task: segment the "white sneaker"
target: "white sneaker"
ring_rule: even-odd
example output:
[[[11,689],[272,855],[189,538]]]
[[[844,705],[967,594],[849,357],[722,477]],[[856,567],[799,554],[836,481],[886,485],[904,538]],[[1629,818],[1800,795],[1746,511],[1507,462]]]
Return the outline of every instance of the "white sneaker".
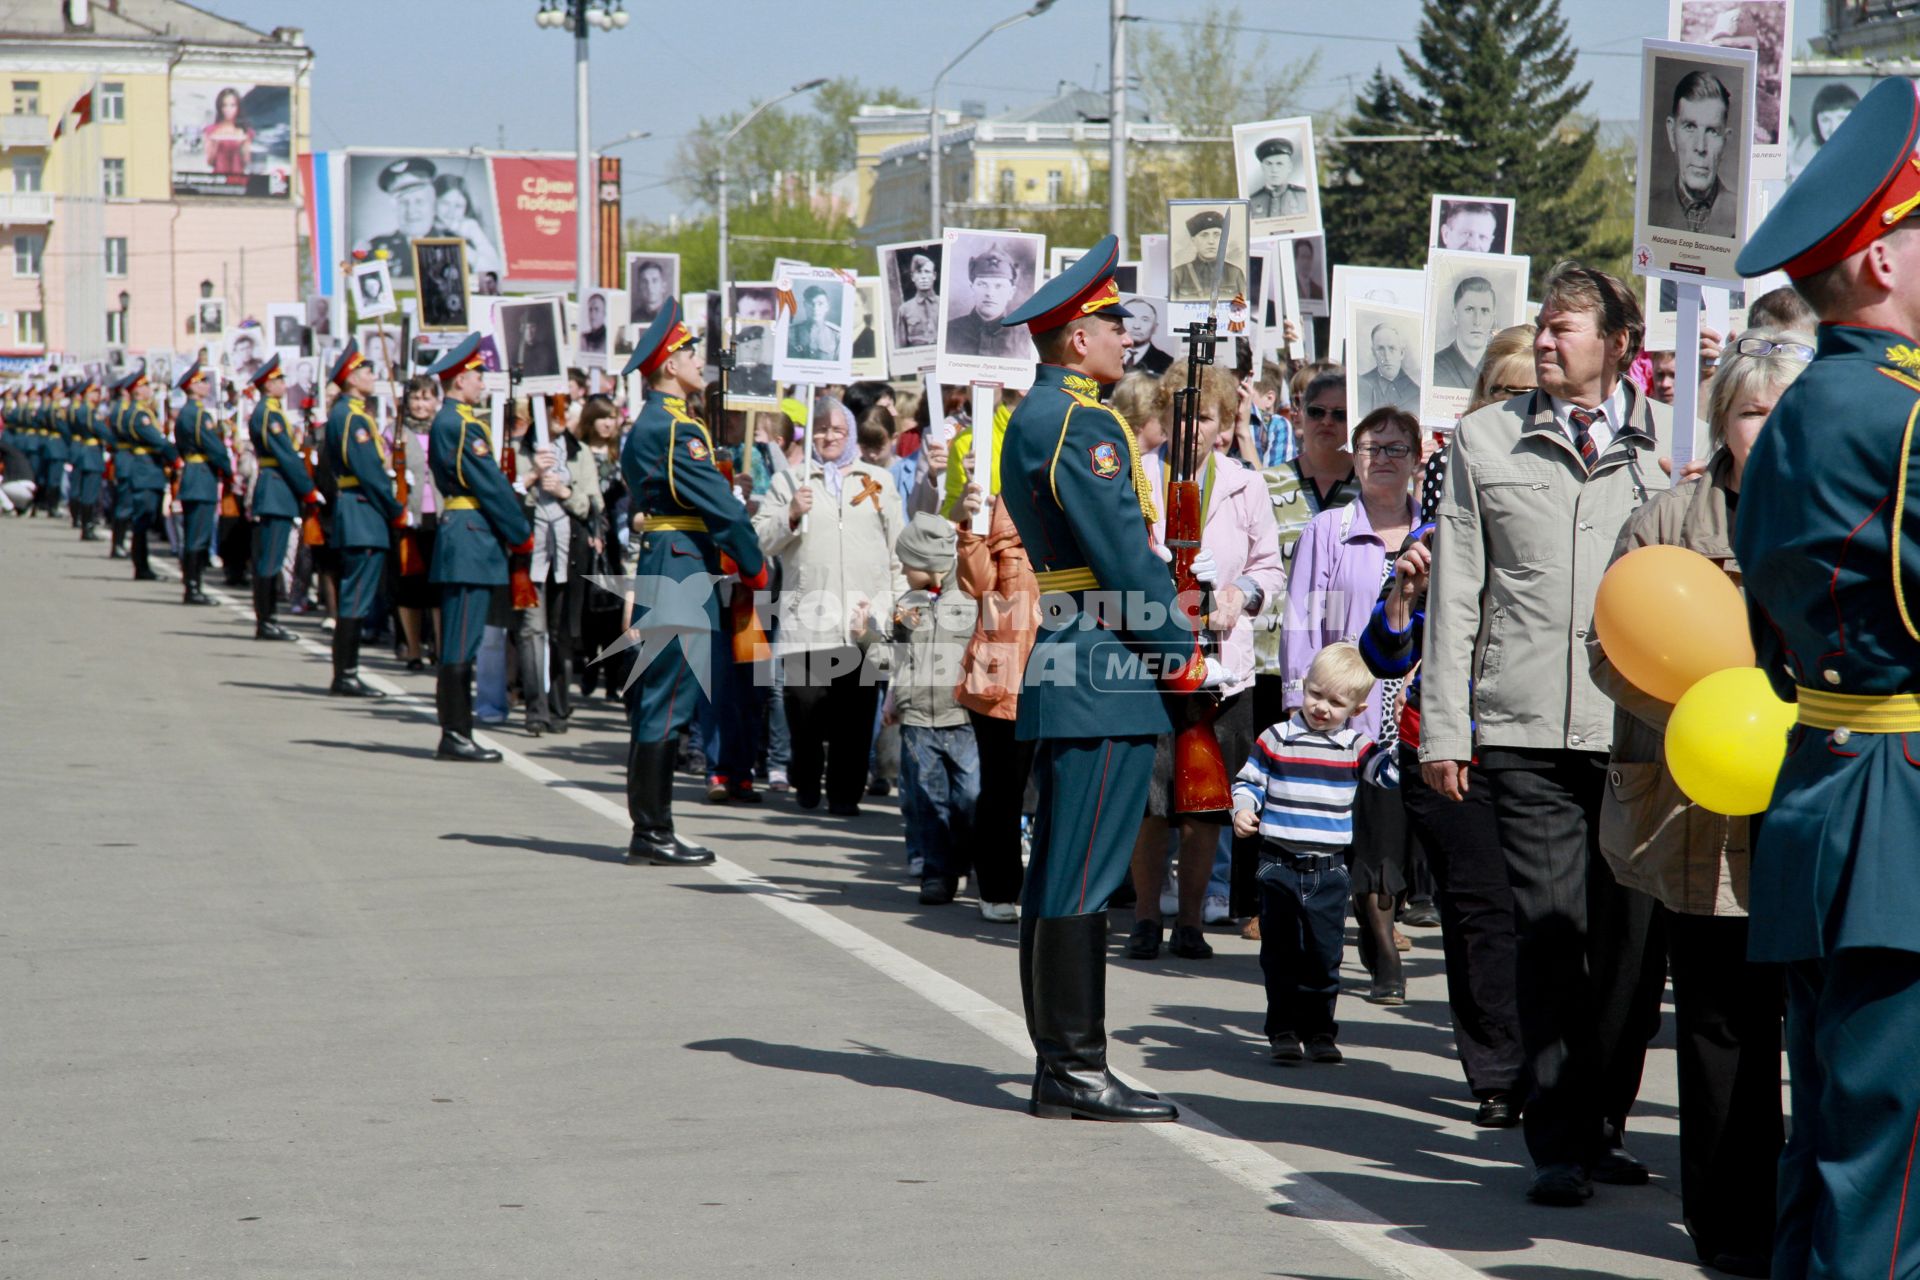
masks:
[[[321,624],[321,630],[330,632],[334,630],[336,625],[336,619],[329,617],[323,620]]]
[[[907,866],[909,877],[916,880],[922,878],[924,871],[924,858],[916,855],[909,858]]]
[[[1231,918],[1229,900],[1223,897],[1217,896],[1208,896],[1203,903],[1203,923],[1209,925],[1225,923]]]
[[[982,918],[987,921],[1001,923],[1016,922],[1020,917],[1020,906],[1016,903],[991,903],[982,901],[979,905],[979,911]]]

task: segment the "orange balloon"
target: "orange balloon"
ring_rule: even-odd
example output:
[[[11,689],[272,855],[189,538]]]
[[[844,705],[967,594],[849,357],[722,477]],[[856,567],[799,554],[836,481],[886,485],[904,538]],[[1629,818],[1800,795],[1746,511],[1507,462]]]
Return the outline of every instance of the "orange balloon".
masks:
[[[1697,552],[1673,546],[1653,545],[1635,549],[1615,562],[1604,575],[1596,597],[1594,627],[1605,654],[1624,678],[1646,694],[1672,705],[1703,677],[1729,668],[1754,666],[1756,657],[1748,629],[1746,607],[1739,591],[1721,567]]]

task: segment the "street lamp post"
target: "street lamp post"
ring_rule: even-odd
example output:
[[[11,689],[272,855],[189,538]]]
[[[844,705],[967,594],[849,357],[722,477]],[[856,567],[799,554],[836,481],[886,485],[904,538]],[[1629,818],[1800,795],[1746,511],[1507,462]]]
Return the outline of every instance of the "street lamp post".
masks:
[[[627,26],[628,15],[624,10],[624,0],[542,0],[535,22],[544,28],[570,30],[575,38],[576,208],[576,299],[583,299],[591,284],[592,224],[588,215],[589,193],[593,188],[590,177],[588,28],[591,24],[609,32]]]
[[[720,142],[717,177],[718,239],[717,286],[721,293],[723,309],[725,304],[725,290],[729,280],[728,207],[729,199],[728,189],[729,179],[728,166],[731,143],[755,118],[775,105],[827,84],[826,78],[818,78],[797,84],[784,93],[756,106],[725,135]],[[723,349],[730,349],[730,341],[723,341]],[[723,339],[726,328],[723,323]]]
[[[1056,0],[1037,0],[1029,9],[999,22],[985,31],[944,67],[935,78],[929,95],[928,112],[930,223],[930,238],[939,239],[943,229],[943,204],[941,192],[941,156],[938,99],[941,84],[949,73],[975,49],[993,35],[1011,26],[1045,13]]]

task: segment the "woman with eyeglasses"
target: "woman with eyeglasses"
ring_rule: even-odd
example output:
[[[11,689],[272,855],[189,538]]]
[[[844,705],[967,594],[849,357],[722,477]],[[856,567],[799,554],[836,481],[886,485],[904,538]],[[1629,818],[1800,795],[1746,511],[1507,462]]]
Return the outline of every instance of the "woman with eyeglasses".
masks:
[[[1283,676],[1287,713],[1301,705],[1303,679],[1316,654],[1328,644],[1360,639],[1396,556],[1415,525],[1418,512],[1410,490],[1420,451],[1421,433],[1417,419],[1398,408],[1382,407],[1367,415],[1354,429],[1352,446],[1360,498],[1352,504],[1314,516],[1299,540],[1290,571],[1282,643]],[[1350,876],[1361,933],[1361,953],[1375,979],[1365,999],[1376,1004],[1405,1004],[1405,983],[1393,929],[1394,901],[1407,887],[1405,822],[1397,794],[1370,786],[1360,789]],[[1387,748],[1394,746],[1395,725],[1390,714],[1400,681],[1378,681],[1351,725]]]
[[[1780,1068],[1783,976],[1778,966],[1747,961],[1749,867],[1760,818],[1728,817],[1701,810],[1682,794],[1664,760],[1663,737],[1671,707],[1637,690],[1616,671],[1594,637],[1587,642],[1595,681],[1617,706],[1600,826],[1599,847],[1620,884],[1654,896],[1664,919],[1676,1017],[1683,1215],[1701,1260],[1715,1269],[1741,1275],[1766,1276],[1773,1249],[1776,1167],[1783,1143]],[[1714,561],[1739,585],[1731,537],[1747,459],[1778,398],[1806,367],[1814,353],[1814,338],[1801,333],[1750,329],[1725,351],[1707,394],[1711,454],[1705,474],[1683,480],[1650,500],[1623,529],[1613,559],[1648,544],[1685,547]]]

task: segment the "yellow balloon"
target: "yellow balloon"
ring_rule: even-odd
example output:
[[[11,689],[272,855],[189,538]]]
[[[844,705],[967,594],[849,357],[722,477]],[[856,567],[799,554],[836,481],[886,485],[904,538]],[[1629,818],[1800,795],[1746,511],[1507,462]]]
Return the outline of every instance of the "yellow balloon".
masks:
[[[1748,629],[1745,605],[1739,591],[1721,567],[1697,552],[1676,546],[1652,545],[1635,549],[1619,559],[1606,572],[1596,595],[1594,625],[1603,650],[1618,672],[1639,690],[1671,705],[1706,675],[1729,668],[1752,667],[1756,659]]]
[[[1682,792],[1704,809],[1726,815],[1752,815],[1767,808],[1787,749],[1788,733],[1796,722],[1796,707],[1777,698],[1763,671],[1749,667],[1723,670],[1702,678],[1678,700],[1669,721],[1665,738],[1666,762]]]

